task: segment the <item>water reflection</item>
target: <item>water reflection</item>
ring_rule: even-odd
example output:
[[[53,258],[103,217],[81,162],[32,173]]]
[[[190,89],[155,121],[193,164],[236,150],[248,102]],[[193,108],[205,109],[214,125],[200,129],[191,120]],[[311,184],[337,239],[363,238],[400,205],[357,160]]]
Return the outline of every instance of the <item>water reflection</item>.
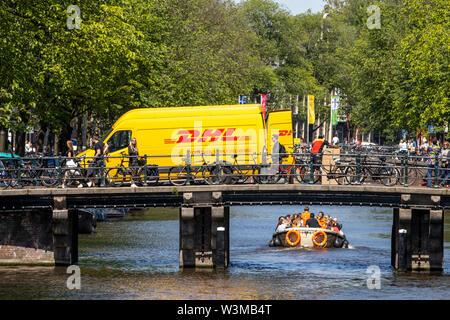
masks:
[[[395,272],[390,265],[390,236],[392,224],[392,210],[383,209],[348,207],[311,207],[312,212],[323,211],[327,214],[338,217],[353,249],[322,249],[304,250],[268,247],[278,216],[299,212],[303,208],[286,206],[258,207],[232,207],[230,227],[230,267],[226,270],[179,270],[178,210],[167,209],[161,210],[153,209],[145,213],[134,213],[122,221],[99,223],[94,235],[79,235],[79,253],[81,273],[81,290],[68,290],[66,286],[68,275],[65,268],[43,267],[0,267],[0,299],[224,299],[228,300],[243,299],[446,299],[450,290],[449,254],[450,220],[448,215],[445,220],[445,269],[441,274],[401,273]],[[381,290],[371,290],[367,288],[367,267],[377,265],[381,271]]]

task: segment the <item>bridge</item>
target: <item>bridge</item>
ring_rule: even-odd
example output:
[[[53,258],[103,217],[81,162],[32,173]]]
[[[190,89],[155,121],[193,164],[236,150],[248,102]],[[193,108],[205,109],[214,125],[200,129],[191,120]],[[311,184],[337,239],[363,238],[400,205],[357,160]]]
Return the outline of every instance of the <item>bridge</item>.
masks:
[[[180,207],[180,267],[209,267],[226,268],[230,262],[229,249],[229,210],[230,206],[253,205],[292,205],[365,206],[393,208],[391,263],[394,268],[404,270],[443,270],[443,253],[444,211],[450,208],[450,189],[402,187],[389,187],[374,185],[336,185],[272,184],[264,185],[244,184],[240,185],[209,185],[175,186],[83,188],[81,189],[39,188],[0,190],[0,264],[36,264],[69,265],[78,262],[78,210],[86,208],[123,208]]]

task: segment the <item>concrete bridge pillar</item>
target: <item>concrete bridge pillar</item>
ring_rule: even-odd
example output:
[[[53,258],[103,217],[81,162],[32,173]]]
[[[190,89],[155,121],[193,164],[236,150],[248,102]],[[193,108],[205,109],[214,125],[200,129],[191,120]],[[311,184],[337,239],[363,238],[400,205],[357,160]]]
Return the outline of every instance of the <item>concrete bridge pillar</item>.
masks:
[[[52,223],[53,245],[55,265],[60,265],[67,266],[78,262],[78,215],[76,211],[71,211],[67,210],[66,197],[54,197],[54,206],[52,214],[53,224]]]
[[[443,271],[444,233],[444,211],[435,206],[440,203],[440,197],[433,196],[428,199],[423,197],[414,199],[409,195],[402,195],[402,201],[406,204],[412,204],[410,208],[400,208],[394,209],[394,215],[392,233],[392,248],[391,263],[394,268],[405,271],[418,270],[439,271]],[[423,207],[430,204],[430,208]],[[414,202],[417,206],[413,206]]]
[[[195,267],[218,268],[224,268],[228,267],[229,261],[229,207],[220,206],[221,198],[221,192],[198,192],[196,193],[186,193],[183,195],[184,199],[184,204],[180,209],[180,267],[189,268]]]
[[[49,208],[45,209],[3,212],[0,216],[0,265],[70,265],[78,262],[78,216],[75,211],[71,211],[67,210],[65,197],[55,197],[53,209]]]

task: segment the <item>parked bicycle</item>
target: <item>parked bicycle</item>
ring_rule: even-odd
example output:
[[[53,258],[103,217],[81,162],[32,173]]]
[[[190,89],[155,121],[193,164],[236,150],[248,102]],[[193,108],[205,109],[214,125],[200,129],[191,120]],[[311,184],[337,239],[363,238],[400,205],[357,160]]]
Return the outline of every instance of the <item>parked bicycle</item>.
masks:
[[[224,184],[242,184],[247,182],[251,179],[255,180],[255,177],[258,173],[258,167],[256,164],[255,155],[252,155],[252,164],[239,164],[237,158],[238,160],[238,155],[234,153],[233,157],[234,161],[232,165],[226,166],[224,173],[228,175],[224,180]]]
[[[379,157],[378,158],[369,160],[367,155],[360,156],[358,154],[356,157],[356,163],[350,166],[349,165],[345,171],[345,179],[351,184],[360,184],[367,181],[381,182],[384,186],[392,186],[396,184],[399,178],[399,172],[396,167],[392,163],[388,163],[385,156]]]
[[[322,176],[326,177],[329,180],[335,180],[337,184],[342,185],[349,184],[349,182],[346,178],[346,170],[350,163],[342,161],[340,157],[334,157],[332,162],[328,165],[321,164],[313,164],[312,158],[305,164],[301,166],[298,171],[299,179],[301,183],[310,184],[314,184],[318,183],[322,180]]]
[[[226,177],[223,171],[223,167],[219,164],[216,165],[212,164],[208,164],[205,158],[203,153],[201,165],[197,166],[192,166],[190,162],[190,156],[188,156],[184,159],[185,165],[176,166],[169,169],[169,182],[173,185],[177,186],[181,186],[185,185],[189,183],[202,183],[204,182],[210,184],[222,184],[222,183]]]
[[[110,168],[106,172],[105,179],[107,184],[111,186],[123,186],[126,184],[131,183],[131,180],[141,184],[145,182],[149,185],[157,185],[159,180],[159,171],[154,169],[155,165],[147,166],[147,180],[144,176],[145,174],[143,165],[145,165],[146,159],[140,159],[141,166],[137,167],[130,167],[129,165],[125,165],[126,163],[130,163],[129,159],[129,155],[126,154],[126,152],[121,152],[122,157],[119,166]]]

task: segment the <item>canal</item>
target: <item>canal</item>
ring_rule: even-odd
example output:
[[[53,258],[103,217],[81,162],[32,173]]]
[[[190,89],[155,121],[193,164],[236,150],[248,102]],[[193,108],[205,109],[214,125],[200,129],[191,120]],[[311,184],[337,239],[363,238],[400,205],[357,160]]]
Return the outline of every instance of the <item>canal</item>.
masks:
[[[230,267],[226,270],[179,270],[179,234],[178,209],[153,209],[143,212],[130,214],[124,220],[98,223],[95,233],[91,235],[79,235],[79,264],[81,272],[81,289],[69,290],[66,285],[68,275],[64,267],[0,267],[0,299],[293,299],[297,300],[350,299],[450,299],[450,215],[446,213],[445,224],[444,271],[438,274],[416,273],[397,273],[390,265],[390,255],[392,219],[392,209],[357,207],[311,207],[311,212],[323,211],[339,219],[351,245],[349,249],[325,249],[303,250],[284,248],[271,248],[267,246],[279,216],[301,211],[302,207],[286,206],[256,207],[232,207],[230,225]],[[380,289],[370,289],[367,285],[375,275],[367,270],[380,270]]]

